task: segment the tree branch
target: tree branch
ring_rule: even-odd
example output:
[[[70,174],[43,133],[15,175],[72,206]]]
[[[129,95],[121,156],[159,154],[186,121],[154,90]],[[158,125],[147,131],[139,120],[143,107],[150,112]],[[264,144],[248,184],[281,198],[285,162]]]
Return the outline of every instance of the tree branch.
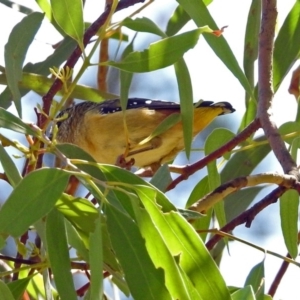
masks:
[[[202,159],[193,164],[182,167],[180,171],[181,175],[174,180],[169,185],[166,190],[170,190],[176,187],[181,181],[186,180],[193,174],[204,167],[210,162],[220,157],[225,153],[231,150],[239,144],[244,141],[256,131],[260,128],[259,120],[256,119],[251,123],[241,132],[237,136],[221,147],[211,153]],[[175,171],[178,171],[179,167],[175,167]],[[172,172],[172,165],[169,170]]]
[[[272,61],[274,44],[273,42],[274,38],[277,14],[276,0],[262,0],[262,14],[261,29],[259,37],[259,44],[258,67],[259,76],[258,85],[258,107],[257,116],[273,151],[284,171],[284,173],[294,175],[299,179],[299,173],[296,164],[289,153],[284,142],[281,138],[276,125],[273,119],[273,116],[271,104],[273,99],[273,94]]]
[[[287,189],[288,188],[282,187],[277,187],[277,188],[267,195],[264,198],[249,209],[245,211],[238,216],[232,220],[230,222],[220,229],[220,231],[227,232],[231,231],[236,227],[244,223],[246,227],[250,227],[253,220],[258,213],[271,204],[276,203],[278,199]],[[218,241],[222,239],[222,236],[218,235],[214,235],[206,244],[206,246],[210,251],[215,246]]]

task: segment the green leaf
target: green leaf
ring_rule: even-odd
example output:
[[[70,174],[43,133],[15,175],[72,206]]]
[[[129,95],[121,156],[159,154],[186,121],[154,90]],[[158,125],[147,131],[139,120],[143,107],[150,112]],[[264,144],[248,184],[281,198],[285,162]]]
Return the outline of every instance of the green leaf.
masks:
[[[105,206],[105,210],[107,217],[107,223],[112,243],[118,259],[122,265],[127,283],[134,299],[157,299],[158,294],[160,299],[171,299],[171,298],[164,284],[164,275],[162,269],[156,269],[148,254],[145,246],[145,242],[141,235],[137,226],[134,221],[113,206],[107,203]]]
[[[239,215],[246,210],[253,201],[258,194],[258,193],[264,189],[264,187],[260,186],[255,186],[257,187],[246,188],[248,189],[243,189],[226,197],[226,200],[224,204],[226,215],[226,217],[227,221],[231,221],[231,220]]]
[[[132,173],[127,171],[128,170],[121,169],[115,166],[102,164],[99,167],[104,175],[107,181],[112,181],[126,183],[132,185],[145,185],[150,187],[154,189],[156,189],[157,194],[156,199],[157,203],[161,206],[164,212],[177,211],[176,207],[172,204],[165,194],[161,192],[153,186],[145,181],[141,178]]]
[[[260,26],[261,10],[261,0],[252,0],[248,15],[247,22],[245,37],[244,46],[244,68],[245,74],[252,88],[254,88],[254,72],[255,62],[258,56],[258,38]]]
[[[174,64],[177,80],[180,99],[180,109],[181,117],[183,128],[183,135],[184,139],[185,151],[188,160],[190,156],[191,147],[193,136],[194,112],[193,97],[193,92],[190,75],[186,64],[183,58],[181,58]]]
[[[22,177],[19,172],[15,164],[11,158],[7,153],[2,145],[0,143],[0,160],[5,173],[12,187],[16,187],[16,186],[22,179]]]
[[[82,50],[84,49],[83,42],[84,27],[83,16],[83,9],[81,0],[65,0],[59,1],[55,0],[51,0],[52,11],[55,20],[65,33],[77,41]]]
[[[172,181],[173,180],[170,173],[169,168],[167,164],[164,164],[157,170],[152,178],[151,177],[150,183],[161,191],[164,192],[168,186]]]
[[[89,255],[90,255],[89,259],[91,276],[89,294],[89,299],[93,300],[94,299],[101,299],[103,295],[103,250],[102,252],[103,246],[101,223],[101,219],[99,216],[96,221],[95,230],[94,232],[90,234],[89,241],[90,248]]]
[[[177,113],[172,113],[163,120],[154,130],[150,135],[140,142],[139,141],[139,145],[141,145],[145,144],[157,136],[165,132],[169,129],[171,128],[181,120],[181,114]]]
[[[61,299],[72,299],[76,300],[77,298],[71,272],[71,266],[70,262],[68,245],[67,241],[66,232],[63,215],[54,209],[47,215],[46,226],[47,250],[49,259],[52,272],[54,276],[54,279],[57,290]]]
[[[59,42],[58,46],[55,48],[54,52],[50,55],[44,60],[40,62],[34,63],[28,63],[24,66],[23,71],[27,73],[33,73],[42,75],[47,76],[51,73],[50,72],[49,68],[53,68],[53,66],[60,66],[63,62],[67,60],[73,51],[76,46],[76,42],[71,38],[67,36],[63,39],[63,40]]]
[[[286,135],[288,134],[300,132],[300,126],[299,122],[287,122],[283,124],[279,127],[279,133],[282,135]],[[285,142],[289,144],[292,144],[295,138],[295,136],[290,138],[285,138],[283,137]]]
[[[33,130],[30,126],[23,122],[22,120],[11,113],[2,108],[0,108],[0,127],[12,130],[13,131],[21,133],[30,135],[37,136],[37,132]]]
[[[250,101],[248,101],[246,110],[244,114],[241,122],[240,127],[238,131],[240,132],[241,131],[255,119],[257,111],[257,102],[251,98]],[[248,95],[246,95],[247,100],[248,99]]]
[[[162,237],[172,255],[178,257],[179,264],[182,269],[190,279],[200,296],[202,300],[221,299],[230,299],[230,295],[223,278],[213,260],[199,236],[185,219],[177,212],[172,211],[168,213],[162,213],[155,202],[155,198],[152,191],[146,187],[142,187],[138,189],[135,187],[138,194],[145,208],[151,217],[152,221]],[[211,284],[212,277],[214,280],[214,284]]]
[[[155,34],[162,37],[166,37],[166,34],[151,20],[145,17],[141,17],[143,18],[137,18],[133,20],[134,19],[129,18],[125,18],[123,22],[122,21],[122,25],[131,29],[138,32],[146,32]]]
[[[38,0],[34,1],[39,5],[40,8],[45,14],[48,19],[58,32],[63,36],[65,36],[65,33],[57,23],[53,16],[51,4],[50,5],[49,0]]]
[[[208,180],[208,176],[206,176],[200,180],[196,185],[192,191],[189,197],[185,207],[188,208],[204,196],[209,193],[210,190]],[[203,232],[199,234],[203,241],[205,241],[208,234],[205,230],[209,229],[211,222],[212,213],[212,209],[211,209],[206,212],[206,215],[202,216],[202,217],[195,220],[193,220],[192,225],[195,229],[203,230]]]
[[[178,5],[170,19],[167,25],[166,32],[167,36],[171,36],[175,34],[187,24],[187,22],[191,20],[190,16],[189,16],[183,8],[182,6]]]
[[[7,285],[1,280],[0,281],[0,298],[4,300],[15,300],[14,296],[13,295]]]
[[[28,228],[31,225],[38,220],[46,215],[53,207],[65,188],[68,182],[69,174],[59,169],[41,169],[32,172],[24,178],[16,187],[1,208],[0,213],[0,232],[17,237],[24,233]]]
[[[236,135],[227,129],[220,128],[216,129],[207,137],[204,148],[205,150],[205,155],[209,154],[220,147],[233,138]],[[221,178],[217,168],[216,161],[213,161],[207,165],[208,175],[208,180],[211,191],[218,187],[221,183]],[[224,203],[223,201],[216,204],[214,208],[215,210],[218,221],[221,227],[226,224],[226,216],[224,208]]]
[[[42,75],[46,76],[50,74],[49,68],[54,66],[58,66],[62,64],[70,55],[76,46],[76,42],[70,37],[66,36],[63,41],[59,43],[59,46],[55,49],[54,53],[47,57],[44,61],[33,64],[29,62],[24,66],[23,71],[29,73],[33,73]],[[38,93],[45,94],[49,89],[52,83],[48,85],[44,86],[44,82],[40,84],[36,91],[34,88],[36,84],[36,81],[32,82],[32,78],[26,81],[26,79],[24,78],[25,74],[23,72],[22,80],[18,82],[20,88],[20,92],[22,97],[27,94],[29,90],[33,90]],[[8,108],[11,104],[12,96],[8,88],[4,88],[6,89],[1,93],[0,98],[0,106],[4,108]],[[5,74],[0,74],[0,83],[7,84],[7,82]],[[51,81],[54,81],[50,78],[46,78]],[[73,95],[72,97],[76,98],[80,98]],[[25,80],[27,87],[29,89],[26,89]],[[62,92],[60,91],[58,94]],[[34,76],[34,74],[31,75]]]
[[[298,255],[298,219],[299,197],[299,193],[295,190],[287,190],[280,198],[280,208],[281,226],[284,239],[287,248],[290,255],[294,260]]]
[[[237,177],[250,175],[251,173],[257,166],[266,156],[270,151],[271,149],[265,137],[255,139],[253,144],[249,143],[244,146],[254,146],[246,150],[240,151],[233,155],[229,161],[226,164],[224,168],[221,173],[222,182],[225,182]],[[260,142],[265,142],[265,144],[257,145],[256,146],[255,142],[262,143]]]
[[[153,223],[149,215],[145,210],[141,209],[137,215],[137,219],[139,228],[146,242],[146,246],[149,254],[154,264],[157,269],[163,269],[165,276],[165,284],[173,300],[174,299],[195,299],[195,296],[200,299],[200,295],[197,292],[193,286],[192,282],[190,280],[180,267],[177,261],[177,257],[172,256],[163,238],[160,234],[156,227]],[[154,196],[155,198],[155,191],[152,190],[142,201],[150,201],[147,198]],[[145,197],[145,194],[142,194],[141,197]]]
[[[181,58],[184,54],[186,52],[194,47],[198,41],[199,35],[206,32],[210,33],[213,31],[207,26],[202,27],[176,36],[165,38],[157,42],[151,44],[148,49],[141,52],[136,51],[131,53],[120,62],[109,61],[106,64],[128,72],[148,72],[167,67],[173,64]]]
[[[79,233],[68,220],[65,220],[65,224],[67,236],[68,244],[75,249],[78,256],[83,258],[88,264],[89,262],[89,253],[82,238]]]
[[[25,291],[29,283],[33,276],[29,276],[25,278],[24,278],[14,281],[8,283],[7,285],[10,290],[12,293],[14,297],[14,299],[21,299],[21,298]],[[2,296],[1,299],[3,299]]]
[[[120,101],[123,113],[124,121],[125,119],[125,112],[127,107],[129,91],[133,76],[133,73],[128,72],[120,70]],[[129,53],[133,51],[133,44],[135,37],[134,37],[127,47],[125,49],[122,55],[122,58],[126,57]]]
[[[11,106],[12,102],[12,95],[9,88],[7,86],[0,95],[0,107],[5,108],[5,109]],[[4,75],[2,74],[0,74],[0,77]],[[0,80],[1,82],[1,78]]]
[[[18,82],[22,77],[22,68],[25,57],[28,49],[33,40],[35,35],[39,28],[42,22],[44,15],[38,12],[35,12],[23,18],[23,20],[14,27],[5,46],[5,56],[6,74],[8,82],[8,86],[13,96],[13,99],[18,113],[21,118],[22,116],[21,99],[21,95],[18,86]]]
[[[242,176],[246,176],[250,174],[257,166],[267,155],[271,150],[267,141],[265,144],[259,145],[254,145],[250,148],[246,150],[240,151],[234,154],[226,164],[221,173],[222,182],[226,182],[234,178]],[[226,197],[225,206],[224,205],[227,220],[229,221],[241,213],[252,203],[256,196],[264,187],[254,187],[256,188],[246,189],[233,194]],[[214,257],[218,257],[222,254],[223,250],[224,244],[214,249]],[[262,142],[266,141],[265,137],[254,140],[254,142]],[[244,144],[246,146],[249,144]],[[251,143],[248,145],[251,146]]]
[[[264,259],[263,261],[254,266],[247,277],[244,287],[251,286],[255,294],[257,300],[263,300],[264,298],[264,282],[265,278],[264,267]]]
[[[253,90],[255,86],[254,77],[255,67],[255,63],[257,59],[258,55],[258,38],[260,26],[261,10],[261,0],[252,0],[248,15],[246,29],[244,45],[244,58],[243,60],[244,72]],[[242,121],[240,127],[240,131],[244,128],[251,122],[255,119],[257,108],[257,102],[253,95],[246,93],[245,97],[246,103],[246,110]]]
[[[187,22],[191,20],[190,16],[188,15],[181,5],[178,5],[175,10],[170,19],[167,25],[166,34],[169,36],[171,36],[175,34],[187,24]],[[213,0],[205,0],[203,1],[205,5],[209,5],[212,1]]]
[[[79,230],[87,234],[95,230],[95,222],[99,216],[99,212],[91,202],[86,199],[82,198],[76,198],[72,196],[66,194],[62,194],[58,200],[55,205],[56,209],[60,212]]]
[[[93,157],[79,147],[73,144],[63,143],[65,144],[58,144],[57,143],[56,148],[69,158],[74,159],[78,159],[90,162],[95,165],[90,165],[83,162],[83,164],[76,164],[77,167],[87,173],[96,178],[100,180],[105,180],[105,178],[102,173],[100,169],[96,164],[96,161],[92,158]],[[77,178],[81,181],[81,183],[95,196],[93,197],[99,198],[99,191],[95,185],[90,183],[89,181],[85,181],[82,177]],[[99,188],[101,188],[100,185]]]
[[[204,35],[204,37],[208,43],[215,53],[222,61],[232,73],[240,82],[246,91],[250,94],[252,94],[252,89],[245,75],[238,64],[237,60],[227,42],[222,35],[218,38],[212,35]],[[213,29],[217,29],[218,28],[214,20],[210,14],[206,6],[202,0],[191,0],[187,1],[183,0],[176,0],[185,10],[194,21],[198,27],[206,25]]]
[[[298,151],[300,148],[300,138],[295,138],[293,141],[293,142],[291,146],[291,155],[295,162],[296,160],[297,162],[297,157]]]
[[[285,77],[295,62],[299,54],[300,32],[300,1],[295,1],[295,3],[291,10],[287,16],[279,32],[274,44],[273,67],[273,81],[274,91],[276,92]]]
[[[109,234],[107,226],[106,218],[101,218],[102,224],[102,236],[103,256],[104,264],[109,267],[110,271],[113,270],[116,272],[112,274],[117,282],[124,288],[128,291],[128,287],[122,275],[122,269],[118,260],[117,259],[115,252],[113,249],[112,243]]]
[[[0,0],[1,4],[5,5],[10,8],[13,9],[17,10],[17,11],[27,15],[34,12],[34,11],[26,6],[19,4],[19,3],[16,5],[15,1],[5,0]]]
[[[256,299],[255,295],[251,286],[247,286],[243,288],[238,290],[232,294],[232,300],[242,300],[240,299],[247,300],[256,300]]]

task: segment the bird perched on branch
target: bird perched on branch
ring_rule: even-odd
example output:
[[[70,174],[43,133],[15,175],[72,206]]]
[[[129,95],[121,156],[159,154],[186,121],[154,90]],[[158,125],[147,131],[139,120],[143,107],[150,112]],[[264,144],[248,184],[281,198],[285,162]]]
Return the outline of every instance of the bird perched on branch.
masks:
[[[159,125],[170,116],[180,113],[180,105],[174,102],[136,98],[128,98],[127,108],[124,115],[119,99],[109,100],[99,103],[87,102],[83,102],[67,109],[61,112],[58,117],[66,116],[67,117],[57,123],[58,127],[57,140],[60,143],[71,143],[80,147],[90,154],[98,163],[115,164],[119,157],[123,157],[127,162],[127,166],[133,165],[140,168],[147,167],[152,167],[154,171],[163,163],[171,161],[176,155],[180,151],[184,149],[184,142],[182,124],[180,121],[173,125],[171,124],[168,129],[153,136],[153,134]],[[193,137],[202,131],[213,119],[220,115],[234,112],[236,110],[227,102],[214,103],[211,101],[200,101],[194,105]]]

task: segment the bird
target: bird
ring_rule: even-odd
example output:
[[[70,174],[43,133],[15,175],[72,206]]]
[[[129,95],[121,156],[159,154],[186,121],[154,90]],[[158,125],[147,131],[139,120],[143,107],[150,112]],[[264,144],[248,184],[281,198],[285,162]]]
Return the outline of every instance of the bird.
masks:
[[[154,172],[163,164],[172,161],[180,151],[184,150],[184,142],[182,122],[178,122],[170,128],[154,137],[145,141],[154,131],[161,122],[171,115],[180,113],[180,104],[175,102],[162,100],[155,100],[144,98],[129,98],[127,104],[126,110],[124,115],[121,106],[120,99],[106,100],[100,103],[87,101],[76,104],[62,111],[57,117],[57,124],[58,128],[56,139],[58,143],[69,143],[77,145],[91,155],[98,163],[109,164],[117,164],[130,169],[132,165],[139,169],[150,167]],[[234,112],[235,110],[229,102],[222,102],[204,101],[202,100],[194,104],[193,138],[199,133],[212,121],[218,116]]]

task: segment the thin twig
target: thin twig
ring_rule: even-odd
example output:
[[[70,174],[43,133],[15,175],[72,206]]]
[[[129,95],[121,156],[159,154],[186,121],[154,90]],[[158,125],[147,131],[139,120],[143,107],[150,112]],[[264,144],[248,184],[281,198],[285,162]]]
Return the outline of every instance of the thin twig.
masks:
[[[184,166],[181,171],[181,175],[171,182],[171,184],[167,187],[167,191],[172,189],[176,187],[181,181],[186,180],[193,174],[204,167],[210,162],[220,157],[225,153],[231,150],[239,144],[244,141],[256,131],[260,128],[259,120],[256,119],[252,122],[241,132],[234,138],[224,145],[197,162],[193,164]]]
[[[290,265],[287,261],[283,261],[281,266],[278,272],[275,277],[275,278],[271,285],[269,289],[268,294],[269,295],[273,298],[282,279],[287,270],[289,265]],[[291,258],[291,257],[288,253],[287,257]]]
[[[245,211],[225,225],[225,226],[220,229],[220,231],[225,232],[229,232],[233,230],[237,226],[245,223],[245,227],[250,227],[253,220],[258,213],[271,204],[276,203],[278,199],[287,189],[283,187],[277,187],[277,188],[264,197],[264,198],[249,209]],[[215,246],[218,241],[222,239],[222,236],[218,235],[214,235],[206,244],[206,246],[210,251]]]

